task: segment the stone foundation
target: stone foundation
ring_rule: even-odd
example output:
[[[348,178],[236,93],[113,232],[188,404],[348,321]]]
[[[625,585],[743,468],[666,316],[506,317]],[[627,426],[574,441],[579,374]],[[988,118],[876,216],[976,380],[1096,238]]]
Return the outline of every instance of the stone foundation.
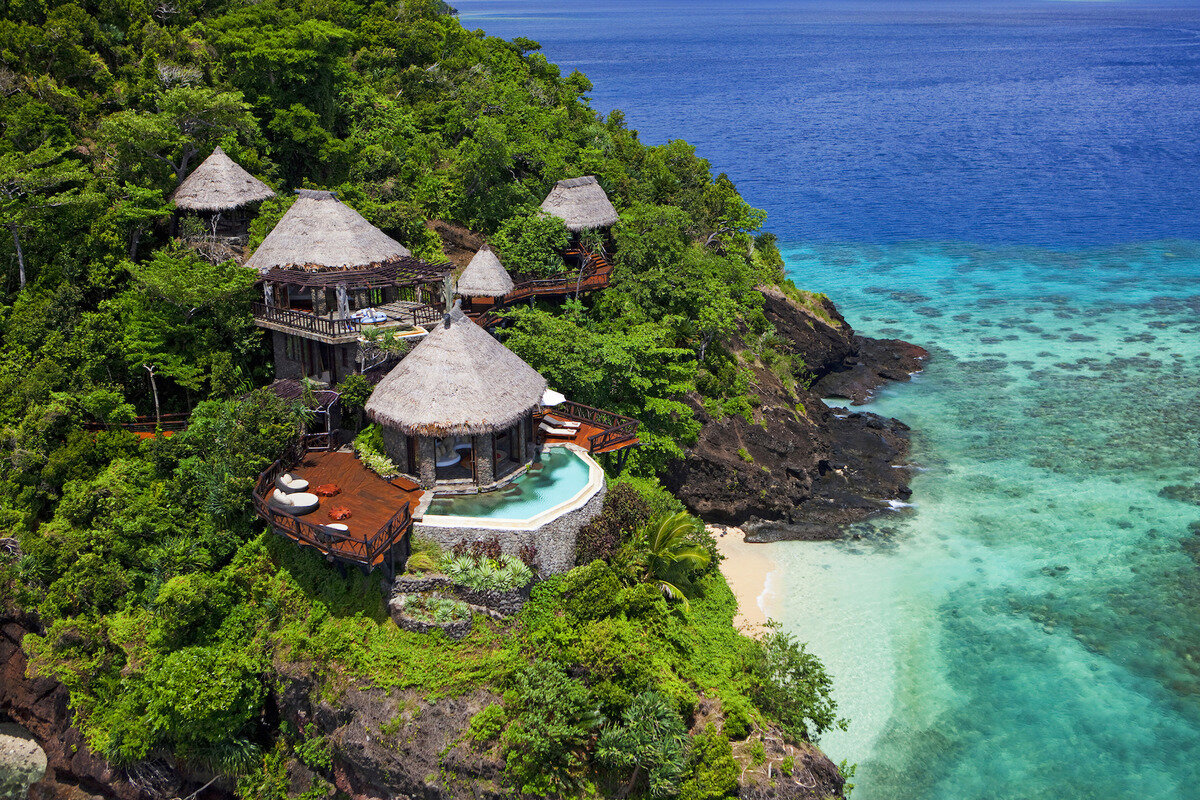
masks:
[[[413,530],[416,534],[437,542],[443,549],[449,549],[462,540],[471,543],[495,538],[500,542],[502,552],[518,557],[523,546],[536,547],[536,564],[542,574],[564,573],[574,567],[577,535],[582,527],[600,514],[607,488],[602,482],[597,493],[582,506],[533,529],[470,527],[446,527],[415,522]]]

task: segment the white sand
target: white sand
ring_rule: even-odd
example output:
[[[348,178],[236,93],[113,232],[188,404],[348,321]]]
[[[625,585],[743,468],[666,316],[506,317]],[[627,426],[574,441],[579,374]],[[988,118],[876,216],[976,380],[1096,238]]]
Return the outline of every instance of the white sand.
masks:
[[[739,610],[734,619],[734,626],[747,635],[755,635],[762,632],[767,621],[773,614],[780,595],[779,574],[767,545],[746,543],[741,528],[709,525],[708,529],[713,535],[724,558],[720,568],[737,599]]]

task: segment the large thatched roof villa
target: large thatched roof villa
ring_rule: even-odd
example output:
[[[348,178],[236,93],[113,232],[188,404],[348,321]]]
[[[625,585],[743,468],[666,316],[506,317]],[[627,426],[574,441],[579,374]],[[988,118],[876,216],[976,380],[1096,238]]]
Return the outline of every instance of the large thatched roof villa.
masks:
[[[481,488],[489,488],[515,470],[528,465],[533,456],[536,427],[534,419],[548,387],[545,378],[463,314],[457,305],[377,386],[366,405],[366,414],[381,426],[389,457],[424,487],[477,491]]]
[[[263,303],[254,306],[256,324],[273,332],[277,378],[309,377],[332,384],[366,367],[360,345],[372,329],[416,336],[424,332],[421,325],[437,320],[446,300],[445,282],[450,273],[450,265],[434,265],[414,257],[409,250],[374,226],[330,191],[301,189],[297,200],[244,264],[258,272],[263,290]]]

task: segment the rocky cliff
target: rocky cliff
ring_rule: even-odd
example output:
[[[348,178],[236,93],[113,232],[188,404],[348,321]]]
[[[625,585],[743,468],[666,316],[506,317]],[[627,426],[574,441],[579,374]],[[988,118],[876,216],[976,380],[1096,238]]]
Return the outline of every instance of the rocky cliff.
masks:
[[[432,700],[416,692],[382,688],[342,678],[317,679],[313,665],[282,664],[271,681],[272,693],[261,725],[264,733],[286,723],[310,742],[320,742],[322,755],[305,763],[294,755],[286,758],[273,778],[289,797],[327,798],[346,797],[356,800],[498,800],[510,796],[500,788],[502,761],[497,742],[476,743],[467,734],[472,716],[501,698],[484,690]],[[28,677],[20,639],[37,628],[34,619],[9,615],[0,620],[0,715],[14,720],[32,732],[47,753],[47,775],[29,789],[30,800],[228,800],[234,797],[232,780],[190,770],[166,756],[130,765],[115,766],[91,751],[72,721],[66,688],[53,679]],[[779,731],[754,729],[747,738],[734,743],[734,756],[740,766],[739,797],[809,800],[840,796],[844,782],[835,764],[813,745],[789,742]],[[724,724],[719,701],[703,698],[692,721],[693,734],[709,724]]]
[[[900,421],[865,412],[826,407],[822,397],[843,397],[860,404],[885,382],[906,380],[922,367],[929,354],[921,347],[897,340],[878,340],[857,335],[828,300],[818,295],[807,304],[772,288],[763,290],[765,314],[779,335],[779,347],[804,360],[808,380],[793,383],[762,363],[747,345],[740,352],[741,363],[754,374],[751,390],[759,401],[750,418],[735,414],[714,418],[696,396],[690,402],[703,424],[698,440],[672,468],[663,482],[697,514],[710,521],[745,526],[750,540],[837,538],[846,525],[893,508],[889,502],[908,498],[910,470],[904,468],[909,447],[909,428]]]

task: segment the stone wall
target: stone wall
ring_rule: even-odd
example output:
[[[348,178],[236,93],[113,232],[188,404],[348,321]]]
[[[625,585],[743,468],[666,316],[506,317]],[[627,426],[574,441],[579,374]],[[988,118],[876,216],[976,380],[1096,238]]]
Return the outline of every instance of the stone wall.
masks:
[[[570,570],[574,565],[578,530],[600,514],[607,488],[602,484],[599,491],[581,507],[531,530],[520,530],[497,528],[465,528],[434,526],[416,522],[414,528],[416,534],[432,540],[447,549],[464,540],[470,543],[496,538],[501,544],[502,552],[517,556],[523,546],[533,545],[537,552],[536,564],[542,574],[555,574]]]
[[[288,335],[278,331],[271,331],[272,341],[274,354],[275,372],[276,379],[289,379],[298,380],[303,377],[303,370],[300,363],[291,359],[287,356],[286,345]]]

